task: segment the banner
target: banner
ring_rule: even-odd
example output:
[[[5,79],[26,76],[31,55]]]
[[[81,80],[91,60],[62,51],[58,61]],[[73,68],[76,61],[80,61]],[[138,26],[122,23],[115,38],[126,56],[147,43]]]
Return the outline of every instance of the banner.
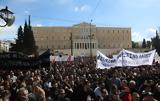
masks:
[[[122,50],[118,53],[117,57],[115,57],[117,60],[116,66],[121,67],[123,66],[123,57],[122,57],[124,49]]]
[[[74,61],[74,56],[69,55],[67,56],[52,56],[51,54],[50,59],[51,62],[60,61]]]
[[[148,65],[152,65],[155,53],[155,50],[149,52],[139,53],[135,53],[127,50],[123,50],[122,54],[121,52],[122,55],[120,56],[123,56],[118,58],[121,59],[122,59],[122,66],[133,66]]]
[[[115,67],[117,61],[115,60],[117,59],[112,58],[112,59],[107,57],[99,51],[97,51],[97,62],[96,67],[102,69],[106,68],[109,69],[111,67]]]
[[[160,57],[156,51],[155,56],[154,58],[155,62],[160,63]]]
[[[126,50],[123,49],[119,54],[114,56],[112,59],[107,57],[99,51],[97,51],[97,62],[96,67],[102,69],[106,68],[109,69],[110,67],[121,66],[119,67],[128,66],[133,66],[148,65],[152,65],[155,54],[155,50],[148,52],[140,53],[136,53]]]

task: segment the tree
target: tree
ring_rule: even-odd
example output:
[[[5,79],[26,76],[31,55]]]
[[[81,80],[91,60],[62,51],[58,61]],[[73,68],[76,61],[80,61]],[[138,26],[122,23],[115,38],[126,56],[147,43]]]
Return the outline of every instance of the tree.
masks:
[[[32,28],[30,24],[30,15],[29,18],[29,24],[28,26],[26,21],[25,20],[24,29],[24,44],[25,50],[24,48],[24,53],[28,54],[29,55],[38,53],[37,52],[37,48],[35,44],[35,40],[33,34]]]
[[[18,49],[19,52],[20,50],[20,53],[23,49],[24,48],[23,43],[24,35],[22,27],[20,26],[18,30],[18,37],[16,41]]]
[[[28,52],[28,47],[29,43],[28,45],[29,41],[28,38],[29,40],[29,34],[28,36],[29,30],[26,20],[25,22],[24,27],[24,41],[23,39],[24,43],[24,48],[23,52],[27,54],[28,54],[27,50]]]
[[[151,47],[151,41],[147,41],[146,47],[149,48]]]
[[[156,49],[157,52],[160,56],[160,41],[158,33],[158,31],[156,31],[156,37],[152,38],[151,37],[153,49]]]
[[[17,35],[17,39],[15,40],[16,42],[16,44],[13,44],[12,42],[10,50],[13,51],[15,51],[22,52],[24,47],[23,48],[23,43],[24,35],[22,27],[20,26],[18,29]]]
[[[29,42],[31,43],[28,43],[29,47],[28,48],[28,52],[31,54],[36,54],[37,50],[37,48],[35,44],[35,41],[32,29],[32,28],[29,24],[28,28],[29,26]]]
[[[132,48],[140,48],[139,43],[137,42],[132,41]]]
[[[136,48],[136,44],[133,40],[132,43],[132,48]]]
[[[142,46],[142,48],[146,48],[146,43],[145,39],[143,39]]]
[[[24,31],[21,26],[18,28],[18,32],[16,42],[16,44],[11,44],[12,48],[11,47],[11,51],[15,51],[22,52],[28,55],[35,54],[36,56],[37,52],[37,48],[35,44],[35,40],[33,34],[32,28],[30,24],[30,17],[29,15],[29,19],[28,21],[29,25],[28,25],[26,20],[24,26]]]

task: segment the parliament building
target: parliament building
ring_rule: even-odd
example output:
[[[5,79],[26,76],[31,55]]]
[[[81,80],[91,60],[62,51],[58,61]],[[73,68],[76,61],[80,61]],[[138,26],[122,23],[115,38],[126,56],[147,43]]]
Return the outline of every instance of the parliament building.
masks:
[[[111,55],[112,54],[117,53],[122,49],[124,48],[127,49],[132,47],[131,38],[131,28],[110,27],[97,27],[97,26],[90,23],[82,22],[82,23],[71,26],[62,26],[44,27],[46,26],[38,27],[31,27],[33,28],[33,32],[35,39],[36,44],[38,47],[38,51],[41,52],[46,51],[44,50],[50,49],[53,53],[57,54],[57,53],[61,54],[65,54],[77,56],[94,56],[96,55],[96,51],[98,50],[107,55]]]

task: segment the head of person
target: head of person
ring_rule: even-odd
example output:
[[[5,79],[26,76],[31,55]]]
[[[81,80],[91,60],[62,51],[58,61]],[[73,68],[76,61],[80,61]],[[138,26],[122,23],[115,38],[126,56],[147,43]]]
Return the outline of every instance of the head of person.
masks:
[[[87,101],[92,101],[92,99],[90,95],[87,96]]]
[[[144,97],[144,101],[155,101],[154,96],[153,98],[153,93],[151,92],[147,92],[146,96]]]
[[[133,80],[132,79],[129,83],[129,87],[132,88],[136,86],[136,82]]]
[[[160,91],[160,85],[157,85],[156,88],[159,93]]]
[[[128,85],[128,81],[126,80],[122,80],[122,84],[121,82],[122,87],[127,87]]]
[[[54,88],[58,88],[58,83],[56,82],[54,82],[53,85]]]
[[[3,101],[10,101],[10,95],[11,95],[9,91],[8,90],[4,90],[4,91],[2,94],[3,99],[2,97]]]
[[[11,77],[14,76],[14,72],[10,71],[12,72],[10,73]]]
[[[28,101],[29,97],[28,99],[28,90],[24,88],[20,88],[19,93],[19,100],[22,101]]]
[[[108,93],[107,89],[103,88],[101,92],[102,92],[102,97],[106,97],[108,94]]]
[[[112,93],[116,95],[118,91],[118,88],[116,84],[113,84],[113,89]]]
[[[65,90],[64,89],[60,89],[59,91],[59,95],[60,97],[64,97],[65,95]]]
[[[132,95],[132,101],[140,101],[140,96],[137,92],[133,92]]]

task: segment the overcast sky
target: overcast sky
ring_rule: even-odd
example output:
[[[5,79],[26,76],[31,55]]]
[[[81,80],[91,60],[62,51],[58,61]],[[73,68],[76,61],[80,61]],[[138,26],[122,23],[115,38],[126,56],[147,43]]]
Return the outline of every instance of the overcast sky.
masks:
[[[27,15],[31,15],[31,20],[32,26],[71,26],[78,23],[83,22],[90,22],[91,18],[93,20],[92,23],[97,25],[95,26],[114,27],[131,27],[132,33],[132,40],[135,41],[142,41],[145,37],[148,41],[150,38],[155,36],[155,32],[158,28],[160,24],[160,12],[159,14],[160,8],[160,0],[0,0],[0,9],[5,8],[6,4],[7,5],[9,9],[15,13],[16,18],[15,22],[13,26],[9,27],[0,28],[0,39],[3,40],[9,39],[10,40],[14,40],[14,38],[16,38],[17,29],[20,25],[24,25],[24,22],[26,18],[27,20]]]

